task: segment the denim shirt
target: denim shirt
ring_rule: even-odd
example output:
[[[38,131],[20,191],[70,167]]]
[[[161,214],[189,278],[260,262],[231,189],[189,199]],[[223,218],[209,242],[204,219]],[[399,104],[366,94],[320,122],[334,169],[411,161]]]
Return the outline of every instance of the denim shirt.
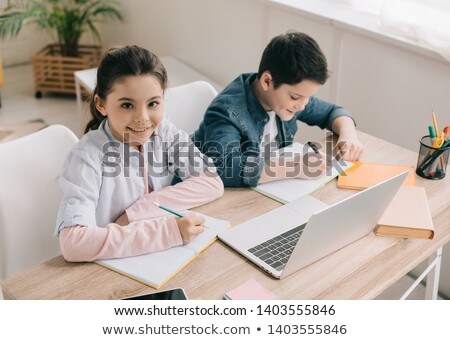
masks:
[[[200,125],[194,135],[194,142],[199,149],[213,160],[225,186],[230,187],[256,186],[264,168],[264,158],[260,153],[260,146],[265,124],[269,121],[269,116],[251,90],[251,85],[257,76],[256,72],[241,75],[226,87],[213,101],[208,108]],[[276,141],[278,148],[284,147],[291,144],[297,131],[297,120],[304,122],[309,125],[314,125],[331,130],[333,122],[338,116],[348,116],[353,119],[350,113],[343,108],[319,99],[315,97],[311,97],[304,110],[296,112],[293,118],[288,121],[282,121],[277,114],[276,119],[278,131]]]

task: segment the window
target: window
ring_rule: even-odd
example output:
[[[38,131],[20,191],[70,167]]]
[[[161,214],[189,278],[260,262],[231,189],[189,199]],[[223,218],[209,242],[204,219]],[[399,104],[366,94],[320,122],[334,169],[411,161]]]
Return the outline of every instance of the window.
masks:
[[[446,0],[338,0],[344,5],[349,7],[353,11],[373,15],[378,17],[380,27],[388,33],[410,39],[431,49],[440,54],[450,62],[450,1]]]

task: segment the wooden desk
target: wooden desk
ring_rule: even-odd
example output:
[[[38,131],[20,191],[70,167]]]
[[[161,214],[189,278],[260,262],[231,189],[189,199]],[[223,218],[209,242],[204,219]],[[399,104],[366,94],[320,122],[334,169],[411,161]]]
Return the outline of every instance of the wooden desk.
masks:
[[[275,279],[220,242],[215,243],[165,285],[163,289],[183,287],[190,299],[222,299],[224,293],[250,278],[254,278],[282,299],[370,299],[375,297],[423,261],[429,257],[450,240],[450,175],[442,180],[432,181],[417,177],[417,185],[426,188],[436,232],[434,240],[376,237],[373,233],[282,280]],[[68,263],[60,256],[7,279],[1,282],[5,299],[116,299],[130,295],[153,291],[152,288],[93,263]],[[195,210],[215,217],[230,220],[233,226],[275,208],[280,204],[249,189],[227,189],[224,197]],[[408,150],[363,133],[358,133],[366,148],[362,161],[415,165],[417,160],[417,154]],[[336,202],[355,193],[354,191],[338,189],[336,179],[312,195],[328,204]]]

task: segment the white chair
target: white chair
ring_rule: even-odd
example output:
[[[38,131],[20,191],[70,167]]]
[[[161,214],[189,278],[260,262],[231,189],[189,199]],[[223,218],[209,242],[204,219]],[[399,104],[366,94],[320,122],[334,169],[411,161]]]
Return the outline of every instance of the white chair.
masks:
[[[57,239],[53,234],[55,228],[57,211],[62,195],[58,182],[64,159],[78,139],[72,131],[61,125],[54,125],[24,137],[8,142],[0,144],[0,280],[5,278],[60,254],[59,244]]]
[[[196,81],[187,84],[167,89],[165,93],[165,113],[170,121],[178,128],[185,131],[189,134],[193,133],[198,127],[203,118],[206,109],[217,94],[217,92],[211,84],[205,81]]]

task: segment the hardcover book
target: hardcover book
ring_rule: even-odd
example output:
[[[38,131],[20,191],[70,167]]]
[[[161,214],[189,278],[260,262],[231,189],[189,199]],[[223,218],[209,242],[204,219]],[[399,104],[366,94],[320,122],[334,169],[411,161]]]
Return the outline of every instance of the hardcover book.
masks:
[[[425,189],[421,187],[401,186],[399,190],[384,213],[375,229],[375,234],[382,236],[391,236],[411,238],[423,238],[432,239],[434,236],[434,229]]]

